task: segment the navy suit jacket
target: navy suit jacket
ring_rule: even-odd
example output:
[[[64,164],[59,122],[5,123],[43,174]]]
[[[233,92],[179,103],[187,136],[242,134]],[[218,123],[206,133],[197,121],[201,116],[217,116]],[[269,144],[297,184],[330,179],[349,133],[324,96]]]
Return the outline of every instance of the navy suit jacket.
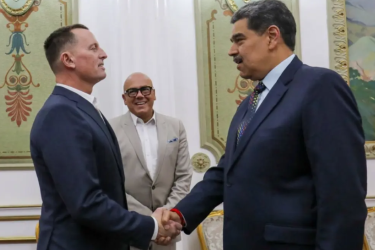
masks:
[[[121,250],[127,250],[129,245],[143,249],[147,249],[154,230],[155,225],[152,218],[127,211],[127,204],[124,187],[125,180],[118,143],[114,132],[103,115],[104,122],[92,104],[77,94],[62,87],[57,86],[37,115],[31,131],[31,153],[39,183],[43,202],[40,223],[40,235],[37,250],[102,250],[106,249]]]
[[[242,102],[233,118],[229,129],[225,153],[216,167],[211,168],[204,176],[204,180],[196,185],[190,194],[175,207],[181,211],[187,222],[185,233],[191,233],[219,203],[224,202],[224,250],[314,250],[361,250],[364,236],[364,224],[367,212],[365,201],[366,191],[366,161],[364,149],[364,136],[361,124],[361,118],[353,95],[349,87],[339,75],[331,70],[304,65],[296,56],[268,94],[258,109],[237,146],[236,141],[237,129],[247,109],[249,97]]]

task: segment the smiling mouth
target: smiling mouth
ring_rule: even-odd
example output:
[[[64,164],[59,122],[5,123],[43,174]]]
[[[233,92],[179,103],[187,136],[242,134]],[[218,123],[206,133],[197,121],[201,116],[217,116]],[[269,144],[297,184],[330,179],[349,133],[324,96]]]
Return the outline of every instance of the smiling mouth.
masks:
[[[143,105],[147,102],[136,102],[138,103],[134,103],[137,105]]]

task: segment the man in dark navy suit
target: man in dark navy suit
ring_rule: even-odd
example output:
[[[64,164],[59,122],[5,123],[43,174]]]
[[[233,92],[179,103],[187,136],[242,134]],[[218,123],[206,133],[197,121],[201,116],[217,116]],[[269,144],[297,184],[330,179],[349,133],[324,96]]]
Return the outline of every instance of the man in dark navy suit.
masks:
[[[47,59],[56,77],[57,85],[37,115],[31,131],[31,153],[39,183],[43,202],[40,224],[40,231],[37,250],[128,250],[130,245],[147,250],[150,240],[157,240],[161,244],[166,244],[179,233],[181,225],[171,221],[171,230],[165,231],[161,223],[162,209],[157,210],[151,217],[127,211],[127,203],[124,187],[125,178],[118,144],[114,132],[105,117],[96,107],[96,99],[91,94],[94,85],[106,77],[104,61],[107,57],[93,35],[85,26],[79,24],[58,29],[49,36],[44,45]]]
[[[212,168],[206,173],[203,181],[197,184],[188,196],[184,199],[170,212],[163,213],[164,220],[171,218],[184,224],[184,233],[190,234],[218,204],[224,201],[224,250],[362,250],[365,217],[367,213],[365,201],[366,193],[366,161],[364,149],[364,135],[356,102],[350,89],[344,80],[332,70],[304,65],[293,53],[295,47],[296,25],[294,18],[284,3],[276,0],[253,1],[239,9],[232,17],[233,27],[229,55],[233,57],[241,76],[258,82],[254,92],[242,102],[233,118],[228,133],[226,150],[217,167]]]

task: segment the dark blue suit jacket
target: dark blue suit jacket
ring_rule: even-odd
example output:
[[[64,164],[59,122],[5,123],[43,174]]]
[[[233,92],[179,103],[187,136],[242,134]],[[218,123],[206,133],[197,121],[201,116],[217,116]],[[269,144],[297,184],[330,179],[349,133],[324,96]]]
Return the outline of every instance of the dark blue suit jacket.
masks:
[[[296,56],[263,101],[245,132],[238,146],[236,146],[236,137],[237,129],[247,109],[249,98],[245,99],[239,107],[231,123],[227,139],[226,150],[217,167],[211,168],[205,175],[204,180],[196,185],[190,194],[176,206],[183,214],[187,222],[186,233],[190,233],[219,203],[224,202],[224,250],[314,250],[362,250],[365,220],[367,212],[365,203],[366,189],[366,161],[364,149],[364,137],[361,125],[361,118],[351,90],[341,77],[331,70],[304,65]]]
[[[31,131],[31,153],[39,183],[43,202],[40,224],[40,235],[37,250],[100,250],[108,249],[119,250],[127,250],[129,245],[143,249],[147,249],[154,230],[155,225],[152,218],[127,211],[127,204],[124,187],[125,180],[118,143],[113,131],[105,118],[105,123],[92,104],[77,94],[61,87],[55,87],[53,92],[37,115]]]

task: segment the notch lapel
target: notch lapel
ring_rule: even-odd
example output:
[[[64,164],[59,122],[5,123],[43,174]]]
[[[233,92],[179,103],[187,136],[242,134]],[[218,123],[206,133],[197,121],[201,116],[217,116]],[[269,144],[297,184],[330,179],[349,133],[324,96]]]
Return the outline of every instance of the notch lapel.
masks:
[[[157,157],[158,155],[155,175],[154,182],[156,181],[161,170],[164,162],[166,147],[167,149],[167,142],[168,134],[167,125],[165,121],[162,116],[159,116],[157,112],[156,115],[156,122],[157,132],[158,144]]]
[[[128,137],[133,147],[142,166],[146,172],[149,178],[152,180],[151,176],[147,167],[146,161],[144,157],[144,156],[140,139],[136,128],[131,117],[130,112],[127,112],[124,117],[124,121],[122,125],[126,134]]]
[[[104,119],[107,126],[109,132],[113,140],[114,146],[115,146],[114,148],[116,152],[117,162],[119,163],[121,175],[123,176],[123,180],[125,180],[125,176],[123,167],[122,162],[121,154],[117,138],[112,128],[107,119],[106,119],[103,114],[103,119]]]
[[[254,133],[263,121],[272,111],[282,98],[288,89],[288,83],[293,80],[295,72],[303,65],[296,55],[295,57],[281,75],[278,80],[274,86],[270,91],[258,109],[255,113],[252,119],[244,133],[234,153],[229,166],[227,173],[228,173],[247,145],[251,138]]]
[[[113,137],[110,133],[110,127],[103,114],[103,120],[100,115],[98,110],[88,101],[79,95],[67,89],[62,87],[56,86],[53,91],[53,94],[57,95],[61,95],[66,97],[76,102],[78,108],[80,109],[92,118],[97,124],[101,129],[106,136],[110,144],[111,150],[115,157],[122,181],[124,181],[124,174],[121,161],[118,154],[118,151],[115,146],[117,142],[115,136]]]

